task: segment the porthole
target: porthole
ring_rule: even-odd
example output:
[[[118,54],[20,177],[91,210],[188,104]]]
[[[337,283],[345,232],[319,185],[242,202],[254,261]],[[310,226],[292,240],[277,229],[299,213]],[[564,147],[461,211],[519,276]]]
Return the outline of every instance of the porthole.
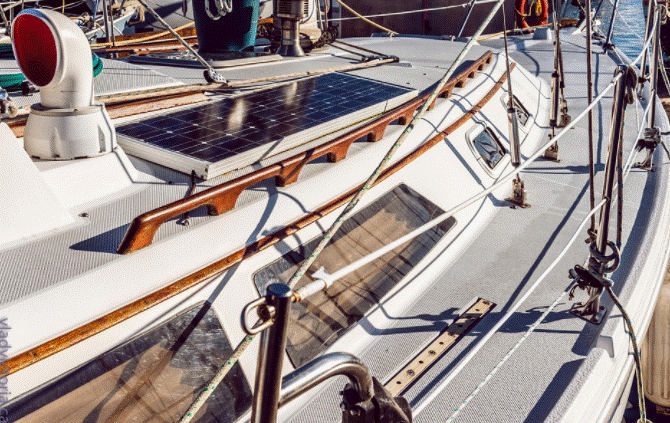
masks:
[[[480,162],[486,169],[491,170],[497,166],[503,158],[507,152],[496,135],[488,127],[479,122],[474,128],[470,130],[467,136],[469,144],[475,154]]]
[[[530,114],[517,97],[513,95],[513,99],[515,110],[517,115],[517,119],[521,129],[527,129],[527,127],[531,121]],[[506,111],[509,104],[509,97],[505,95],[501,97],[501,101]]]

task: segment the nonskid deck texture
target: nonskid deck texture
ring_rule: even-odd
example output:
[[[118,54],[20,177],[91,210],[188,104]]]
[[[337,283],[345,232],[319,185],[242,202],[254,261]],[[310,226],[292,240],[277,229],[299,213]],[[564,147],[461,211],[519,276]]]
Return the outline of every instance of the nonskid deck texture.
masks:
[[[493,219],[480,234],[468,234],[471,242],[456,264],[441,272],[430,288],[406,301],[412,304],[401,312],[388,314],[383,329],[365,317],[356,328],[374,336],[375,340],[359,356],[383,383],[432,340],[456,315],[458,310],[480,296],[497,305],[480,323],[403,394],[415,409],[415,422],[445,422],[529,329],[538,318],[568,287],[567,269],[584,261],[589,251],[581,239],[527,301],[447,387],[441,385],[449,373],[528,288],[558,254],[588,211],[588,183],[586,121],[582,121],[560,144],[561,163],[538,161],[523,173],[531,209],[510,209],[504,198],[491,195],[481,207],[497,209]],[[594,352],[604,354],[601,348],[591,349],[601,328],[589,325],[567,313],[570,305],[565,296],[547,319],[540,324],[454,420],[463,422],[558,421],[580,384],[570,385]],[[1,294],[5,304],[57,285],[121,258],[114,251],[131,219],[143,212],[183,197],[188,189],[188,176],[133,158],[135,165],[147,174],[143,183],[119,197],[80,210],[88,212],[88,224],[1,252],[0,260],[9,264],[0,270]],[[444,43],[445,49],[416,48],[417,40],[400,39],[392,41],[373,39],[359,42],[383,53],[401,53],[402,63],[353,73],[420,90],[435,82],[449,64],[440,59],[455,56],[460,46]],[[667,179],[666,159],[657,153],[657,173],[633,171],[625,186],[624,261],[637,255],[636,247],[646,231],[654,231],[653,216],[648,216],[650,197],[667,195],[656,184]],[[566,93],[573,118],[585,105],[583,37],[566,37],[571,46],[564,49],[568,79]],[[337,380],[302,410],[283,421],[306,422],[339,421],[341,380]],[[522,44],[511,56],[548,82],[554,57],[550,42]],[[238,201],[238,208],[256,202],[269,202],[281,192],[271,182],[246,191]],[[171,221],[162,227],[156,238],[157,244],[215,219],[196,212],[188,229]],[[596,114],[596,129],[606,146],[611,101],[606,99]],[[614,63],[605,55],[598,55],[597,85],[601,90],[610,80]],[[625,156],[635,141],[635,106],[629,106],[626,123]],[[302,182],[317,175],[332,164],[318,163],[307,166],[301,174]],[[201,184],[199,190],[250,171],[246,169]],[[480,76],[489,88],[502,74],[502,64],[497,62],[495,75]],[[353,143],[350,157],[373,147],[364,143]],[[598,149],[598,170],[601,177],[606,149]],[[480,99],[460,99],[458,106],[466,110]],[[615,289],[625,302],[633,284],[628,284],[622,292],[619,285]],[[469,59],[477,59],[488,48],[476,48]],[[301,66],[296,62],[287,64],[292,72]],[[634,279],[635,267],[624,262]],[[318,61],[307,61],[304,67],[315,67]],[[324,61],[337,64],[339,59],[329,58]],[[391,296],[408,295],[406,289]],[[601,180],[596,183],[599,199]],[[258,228],[257,234],[265,234],[264,228]],[[459,229],[472,222],[462,221]],[[166,256],[165,263],[176,258]],[[235,343],[234,333],[228,336]]]
[[[479,296],[497,304],[485,318],[403,394],[414,408],[414,422],[554,422],[560,420],[581,386],[580,378],[587,375],[597,356],[607,353],[596,345],[599,334],[607,336],[614,324],[610,321],[602,327],[589,324],[568,313],[573,302],[585,299],[585,293],[578,290],[574,301],[567,301],[568,270],[588,257],[585,231],[563,259],[518,310],[446,386],[444,381],[481,339],[540,276],[568,242],[589,210],[587,122],[583,120],[560,142],[559,163],[539,159],[522,173],[531,209],[512,209],[502,198],[490,196],[488,200],[499,209],[492,221],[451,268],[443,272],[424,294],[412,299],[415,304],[400,315],[389,316],[390,326],[379,329],[365,321],[360,325],[377,339],[360,357],[383,383],[389,379],[438,335],[457,315],[457,311]],[[654,216],[649,215],[651,200],[661,201],[668,194],[657,184],[667,179],[667,158],[657,153],[655,174],[633,169],[624,187],[623,269],[629,269],[613,276],[630,280],[625,287],[615,285],[614,291],[625,302],[630,295],[639,269],[630,262],[640,253],[639,246],[646,233],[655,231]],[[585,49],[583,36],[569,36],[562,37],[566,75],[566,96],[573,118],[586,107]],[[530,41],[526,37],[527,47],[521,41],[510,54],[513,59],[549,83],[553,69],[553,49],[551,43]],[[340,381],[331,385],[289,422],[337,421]],[[596,200],[601,199],[603,170],[606,158],[611,98],[609,93],[594,114],[596,153]],[[594,50],[595,95],[610,82],[615,63],[597,46]],[[637,116],[641,119],[641,107],[632,104],[627,110],[624,139],[624,161],[636,140]],[[546,309],[556,302],[555,308],[529,335],[530,329]],[[621,317],[609,300],[604,299],[612,316]],[[488,44],[499,49],[503,44],[495,41]],[[477,386],[494,372],[481,389]],[[514,353],[505,359],[509,351],[516,347]],[[584,422],[596,417],[584,416]]]

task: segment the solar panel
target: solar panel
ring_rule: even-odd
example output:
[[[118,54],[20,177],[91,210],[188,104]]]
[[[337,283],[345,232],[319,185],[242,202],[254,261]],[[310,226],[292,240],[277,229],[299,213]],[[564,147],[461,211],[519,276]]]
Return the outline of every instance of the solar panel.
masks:
[[[345,74],[331,73],[265,90],[224,99],[160,116],[134,121],[118,127],[119,142],[128,153],[186,173],[193,171],[200,177],[208,179],[255,162],[262,158],[282,152],[341,129],[400,105],[418,94],[415,90]]]

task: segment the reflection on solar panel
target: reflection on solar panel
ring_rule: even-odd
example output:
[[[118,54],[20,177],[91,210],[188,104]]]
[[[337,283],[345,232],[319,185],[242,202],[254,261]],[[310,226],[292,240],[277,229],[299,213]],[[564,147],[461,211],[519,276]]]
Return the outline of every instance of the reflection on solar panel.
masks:
[[[195,169],[197,176],[207,179],[252,163],[260,159],[286,150],[346,127],[399,105],[416,95],[416,91],[345,74],[333,73],[299,81],[267,90],[221,100],[157,117],[130,123],[117,128],[120,143],[128,153],[188,173]]]

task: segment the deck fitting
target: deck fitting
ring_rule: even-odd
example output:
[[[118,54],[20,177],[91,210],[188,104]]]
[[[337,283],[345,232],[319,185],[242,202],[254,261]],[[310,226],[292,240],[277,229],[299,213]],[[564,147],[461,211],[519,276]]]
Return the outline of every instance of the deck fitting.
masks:
[[[543,156],[545,159],[557,162],[561,162],[558,158],[558,153],[559,149],[557,143],[553,143],[546,149]]]
[[[518,175],[512,180],[513,188],[511,197],[505,200],[512,203],[512,208],[518,208],[516,207],[524,208],[528,208],[531,206],[527,202],[527,193],[524,187],[524,183]]]
[[[465,335],[488,313],[496,306],[490,301],[478,297],[477,301],[462,314],[455,319],[453,323],[446,328],[427,346],[420,352],[406,365],[389,380],[383,387],[394,396],[398,396],[403,392],[458,341]]]

